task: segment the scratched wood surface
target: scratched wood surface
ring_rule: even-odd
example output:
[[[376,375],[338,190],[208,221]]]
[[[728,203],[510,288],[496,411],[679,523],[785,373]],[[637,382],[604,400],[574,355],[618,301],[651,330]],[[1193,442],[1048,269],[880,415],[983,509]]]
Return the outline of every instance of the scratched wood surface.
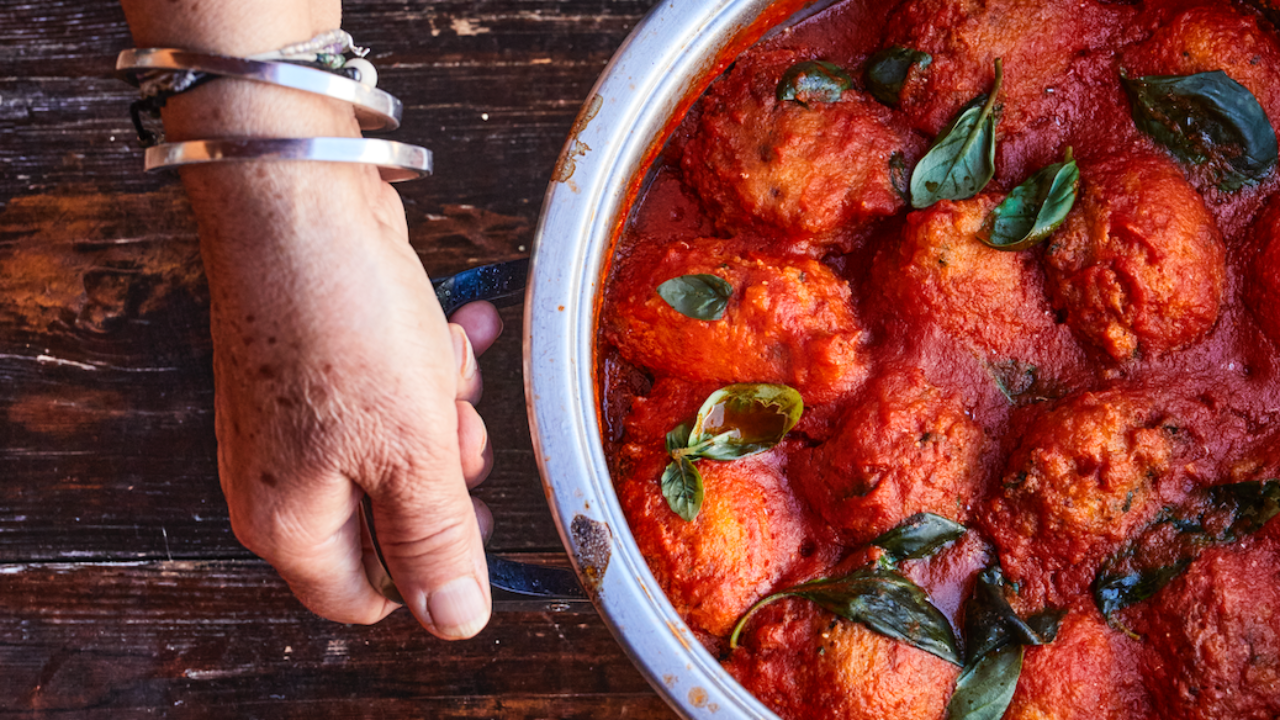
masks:
[[[115,53],[131,44],[122,14],[114,3],[85,0],[0,1],[0,225],[0,717],[205,717],[672,718],[672,714],[627,660],[589,604],[550,605],[501,597],[492,625],[471,642],[443,644],[418,629],[403,610],[375,627],[342,626],[317,619],[299,606],[270,568],[239,546],[231,532],[216,478],[207,300],[191,213],[173,176],[145,175],[126,113],[132,90],[111,76]],[[607,60],[654,0],[419,0],[347,2],[345,27],[373,50],[381,85],[405,101],[404,126],[394,137],[433,148],[437,175],[402,187],[415,249],[432,275],[527,254],[544,190],[578,108]],[[550,560],[563,554],[539,484],[525,419],[518,330],[509,332],[482,361],[487,394],[480,408],[498,445],[496,470],[478,493],[498,516],[493,549]],[[508,328],[519,328],[519,310],[503,311]]]

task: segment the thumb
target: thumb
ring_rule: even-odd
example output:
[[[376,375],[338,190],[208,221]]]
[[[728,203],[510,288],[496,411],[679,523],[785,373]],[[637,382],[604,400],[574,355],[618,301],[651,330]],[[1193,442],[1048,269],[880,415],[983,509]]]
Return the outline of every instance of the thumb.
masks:
[[[491,598],[482,540],[475,510],[459,468],[452,468],[451,472],[424,473],[424,477],[410,477],[372,496],[377,538],[390,573],[408,608],[425,628],[438,637],[449,640],[470,638],[480,632],[488,622],[491,610]]]

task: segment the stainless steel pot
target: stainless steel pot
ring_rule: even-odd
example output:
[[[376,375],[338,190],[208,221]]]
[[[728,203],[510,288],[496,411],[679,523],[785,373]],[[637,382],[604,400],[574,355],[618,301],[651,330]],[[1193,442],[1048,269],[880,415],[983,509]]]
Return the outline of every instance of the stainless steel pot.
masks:
[[[658,691],[684,717],[774,718],[773,714],[745,690],[702,648],[663,594],[639,552],[617,500],[602,447],[595,359],[597,295],[610,250],[648,165],[673,122],[713,78],[725,56],[751,43],[774,18],[785,19],[787,12],[768,0],[665,0],[639,24],[605,70],[574,126],[542,208],[525,311],[525,378],[534,445],[545,488],[563,540],[579,574],[604,619],[632,659]]]
[[[613,244],[649,164],[676,119],[713,79],[725,57],[733,57],[777,21],[800,18],[830,4],[755,0],[664,0],[632,33],[595,86],[562,153],[556,177],[547,194],[535,241],[535,253],[525,311],[525,364],[526,390],[535,448],[545,488],[563,540],[583,582],[619,642],[660,694],[684,717],[772,718],[776,716],[746,691],[700,645],[663,594],[638,550],[616,497],[602,447],[594,352],[597,334],[598,291]],[[1251,0],[1274,21],[1280,20],[1273,0]]]

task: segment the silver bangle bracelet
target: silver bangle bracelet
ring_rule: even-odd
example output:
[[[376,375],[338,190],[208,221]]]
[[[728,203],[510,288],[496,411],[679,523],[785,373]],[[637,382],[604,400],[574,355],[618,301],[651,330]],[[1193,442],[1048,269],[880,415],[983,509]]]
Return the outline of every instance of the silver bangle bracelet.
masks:
[[[394,130],[399,127],[402,108],[400,100],[390,94],[346,77],[319,69],[282,61],[259,61],[227,56],[205,54],[170,48],[126,49],[118,55],[116,68],[130,83],[137,84],[136,73],[155,72],[192,72],[236,78],[285,87],[330,97],[353,104],[362,130]]]
[[[427,148],[381,139],[333,137],[295,139],[273,139],[247,138],[191,141],[156,145],[145,150],[145,169],[149,171],[178,166],[218,162],[272,160],[303,160],[348,163],[366,163],[378,166],[382,179],[390,183],[419,178],[432,173],[432,154]]]

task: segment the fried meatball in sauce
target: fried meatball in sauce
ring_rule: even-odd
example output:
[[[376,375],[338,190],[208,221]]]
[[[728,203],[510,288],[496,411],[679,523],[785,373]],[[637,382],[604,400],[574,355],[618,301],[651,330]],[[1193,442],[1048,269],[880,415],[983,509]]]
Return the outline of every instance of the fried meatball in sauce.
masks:
[[[838,102],[809,101],[804,104],[777,99],[777,85],[789,67],[810,58],[790,51],[774,51],[744,58],[704,96],[702,113],[685,148],[681,163],[686,180],[729,232],[752,228],[763,234],[810,238],[822,245],[853,223],[896,213],[905,203],[894,184],[891,159],[899,152],[904,173],[923,149],[924,141],[900,126],[889,109],[859,91],[846,89]]]
[[[660,488],[660,477],[667,458],[659,456],[660,462],[642,465],[651,472],[620,485],[620,496],[637,543],[669,600],[690,625],[716,636],[725,636],[753,603],[765,595],[789,567],[806,537],[799,503],[788,493],[780,464],[781,453],[776,451],[731,462],[699,461],[698,468],[704,480],[704,501],[698,516],[689,523],[670,510]]]
[[[806,403],[826,402],[856,388],[867,371],[859,346],[863,331],[853,309],[849,285],[824,264],[808,258],[771,256],[755,252],[735,250],[734,244],[704,239],[695,243],[676,242],[657,249],[656,256],[636,260],[621,286],[613,288],[615,302],[603,325],[606,336],[629,362],[662,374],[678,375],[694,382],[764,382],[788,384],[800,392]],[[657,294],[657,287],[668,279],[690,274],[716,274],[734,287],[722,320],[697,320],[679,313]]]
[[[995,60],[1001,57],[1004,65],[1002,134],[1027,132],[1054,133],[1054,123],[1045,120],[1062,114],[1055,92],[1071,75],[1072,62],[1089,50],[1111,46],[1118,35],[1118,19],[1132,14],[1133,10],[1088,0],[1081,2],[1027,2],[1023,0],[907,0],[890,17],[885,47],[900,45],[929,53],[933,61],[926,67],[913,69],[904,83],[900,107],[915,127],[931,135],[937,134],[969,101],[992,90]]]
[[[1280,123],[1280,47],[1273,33],[1260,27],[1258,15],[1228,3],[1212,3],[1188,9],[1157,29],[1151,39],[1126,50],[1122,57],[1122,65],[1130,76],[1159,75],[1185,75],[1220,70],[1245,87],[1255,96],[1275,127]]]
[[[690,523],[671,511],[661,491],[661,475],[669,459],[662,442],[667,431],[692,417],[710,389],[676,380],[658,380],[647,397],[635,398],[625,434],[631,439],[621,450],[622,481],[617,484],[620,501],[638,545],[667,597],[691,626],[714,636],[726,636],[740,616],[798,562],[802,546],[815,544],[809,530],[811,520],[799,500],[794,497],[784,476],[785,452],[781,449],[729,462],[701,460],[696,465],[704,480],[704,500],[698,516]]]
[[[1055,641],[1046,645],[1027,648],[1017,688],[1003,720],[1127,720],[1145,716],[1145,699],[1135,661],[1130,655],[1132,641],[1107,626],[1099,614],[1091,610],[1071,611],[1063,618]]]
[[[1165,156],[1132,152],[1081,167],[1081,190],[1077,203],[1058,232],[1048,240],[1043,256],[1054,305],[1064,311],[1069,327],[1115,360],[1126,360],[1142,354],[1155,356],[1196,343],[1212,329],[1219,315],[1225,287],[1225,250],[1218,230],[1200,195],[1190,186],[1178,168]]]
[[[804,601],[783,601],[754,615],[744,634],[743,644],[725,663],[730,673],[785,720],[807,720],[818,717],[851,720],[936,720],[942,717],[960,669],[946,661],[903,643],[872,632],[861,624],[843,620]]]
[[[917,370],[881,378],[845,414],[835,437],[793,458],[792,473],[798,486],[816,512],[833,525],[850,545],[866,542],[887,531],[915,513],[930,512],[962,522],[969,517],[968,501],[976,491],[984,434],[957,398],[948,395],[926,381],[922,372]]]
[[[941,201],[929,208],[908,214],[897,251],[886,253],[879,281],[903,312],[918,319],[939,324],[945,332],[964,341],[968,345],[1008,355],[1056,328],[1053,311],[1044,295],[1040,269],[1033,253],[997,251],[981,242],[977,236],[991,211],[1004,199],[995,195],[982,195],[969,201]]]
[[[1007,463],[1001,489],[994,498],[985,522],[1011,580],[1022,584],[1032,609],[1043,603],[1057,604],[1086,588],[1103,556],[1118,547],[1133,530],[1149,520],[1158,503],[1153,503],[1155,480],[1169,471],[1176,447],[1165,417],[1146,394],[1135,391],[1085,392],[1067,399],[1030,424]]]
[[[1205,551],[1184,573],[1148,601],[1142,631],[1147,648],[1143,661],[1147,683],[1160,716],[1191,720],[1273,720],[1280,716],[1280,553],[1274,543],[1258,543],[1249,548],[1216,548]]]

